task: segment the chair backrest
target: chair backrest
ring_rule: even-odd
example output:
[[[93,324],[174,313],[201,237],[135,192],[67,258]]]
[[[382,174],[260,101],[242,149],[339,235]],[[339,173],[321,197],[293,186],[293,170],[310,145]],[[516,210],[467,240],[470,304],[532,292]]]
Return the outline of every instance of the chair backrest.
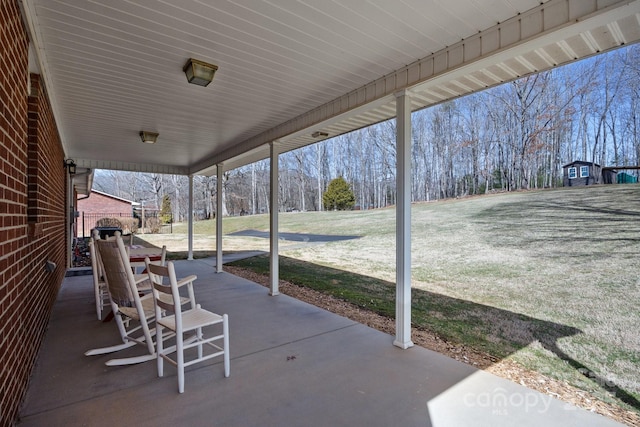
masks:
[[[121,313],[128,317],[139,321],[144,336],[135,342],[146,346],[149,354],[154,355],[155,351],[152,333],[147,322],[149,316],[145,312],[130,263],[128,254],[121,236],[117,235],[115,240],[98,240],[98,246],[103,265],[107,287],[113,312],[117,316]],[[117,318],[118,326],[122,337],[130,337],[121,319]]]
[[[107,236],[106,235],[104,240],[110,241],[115,240],[119,237],[121,237],[121,232],[116,230],[113,235]]]
[[[94,287],[94,294],[96,307],[96,311],[98,320],[102,320],[102,313],[104,305],[107,300],[107,294],[106,283],[103,278],[104,274],[101,261],[95,240],[92,236],[89,240],[89,246],[91,262],[93,283]]]
[[[100,282],[103,276],[102,266],[99,257],[95,241],[96,240],[92,237],[89,241],[90,256],[93,275],[94,285]]]
[[[107,236],[103,239],[100,234],[100,232],[98,229],[94,228],[91,232],[91,237],[95,240],[116,240],[116,236],[121,236],[121,232],[117,230],[115,231],[113,235]]]
[[[99,253],[99,249],[97,245],[97,241],[102,240],[98,230],[93,229],[89,240],[90,254],[91,255],[92,267],[94,274],[97,270],[98,276],[97,276],[100,280],[104,280],[104,271]]]
[[[147,269],[152,286],[152,290],[156,308],[156,319],[160,319],[170,313],[175,314],[177,328],[181,329],[181,300],[177,280],[173,263],[170,261],[163,265],[151,263],[147,260]],[[162,298],[162,294],[171,296],[171,298]]]
[[[167,253],[166,245],[163,245],[161,249],[161,257],[160,264],[165,265],[166,263],[166,251]]]
[[[102,263],[105,279],[112,301],[118,305],[130,307],[137,305],[135,300],[139,300],[135,283],[135,279],[129,261],[129,257],[121,237],[117,236],[115,240],[97,240],[97,245]]]

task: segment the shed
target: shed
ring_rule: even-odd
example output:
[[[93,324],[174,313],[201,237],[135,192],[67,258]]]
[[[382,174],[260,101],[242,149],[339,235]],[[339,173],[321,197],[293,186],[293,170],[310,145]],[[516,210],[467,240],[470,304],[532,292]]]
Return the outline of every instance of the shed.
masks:
[[[574,161],[563,166],[563,186],[581,186],[599,184],[605,182],[605,178],[602,174],[602,167],[596,163],[583,161]],[[615,176],[615,171],[613,175]]]

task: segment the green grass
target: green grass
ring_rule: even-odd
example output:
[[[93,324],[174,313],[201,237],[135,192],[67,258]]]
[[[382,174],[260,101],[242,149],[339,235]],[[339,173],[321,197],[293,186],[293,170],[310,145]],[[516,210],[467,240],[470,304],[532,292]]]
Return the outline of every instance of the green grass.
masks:
[[[508,357],[530,368],[590,391],[602,400],[640,409],[640,185],[614,185],[502,194],[412,205],[412,318],[414,325],[431,330],[450,340],[469,345],[502,358]],[[360,239],[316,245],[280,244],[281,278],[333,295],[382,314],[393,316],[395,286],[395,212],[392,208],[372,211],[291,213],[280,215],[280,231],[360,236]],[[224,219],[224,233],[246,229],[268,230],[268,215]],[[244,266],[266,273],[269,265],[266,257],[243,261]],[[195,234],[212,236],[216,230],[211,221],[195,223]],[[237,241],[225,236],[225,245],[240,242],[247,250],[260,241]]]

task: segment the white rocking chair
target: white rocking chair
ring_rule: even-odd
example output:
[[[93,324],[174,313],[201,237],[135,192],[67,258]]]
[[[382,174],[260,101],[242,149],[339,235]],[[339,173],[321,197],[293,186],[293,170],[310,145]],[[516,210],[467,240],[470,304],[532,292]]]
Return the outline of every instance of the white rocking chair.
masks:
[[[104,280],[104,273],[101,262],[97,253],[95,239],[91,236],[89,243],[91,261],[93,278],[95,301],[96,311],[98,320],[103,320],[102,314],[105,306],[109,304],[108,292],[106,283]]]
[[[99,355],[119,351],[139,344],[146,348],[147,354],[141,356],[110,360],[105,363],[109,366],[132,364],[144,362],[156,358],[155,347],[152,338],[156,331],[149,328],[149,324],[154,318],[154,306],[153,297],[150,292],[140,298],[138,286],[140,279],[135,277],[129,263],[129,258],[122,239],[119,235],[115,240],[95,240],[97,257],[101,260],[111,308],[122,339],[122,344],[86,351],[85,355]]]

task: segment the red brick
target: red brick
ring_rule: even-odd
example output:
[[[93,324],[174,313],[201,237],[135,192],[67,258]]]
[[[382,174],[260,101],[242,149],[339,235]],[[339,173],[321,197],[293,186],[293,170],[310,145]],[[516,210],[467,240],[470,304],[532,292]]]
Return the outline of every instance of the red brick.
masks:
[[[31,261],[46,257],[61,265],[66,265],[66,236],[68,232],[65,217],[65,174],[61,166],[64,154],[45,88],[41,86],[39,76],[30,75],[33,87],[41,89],[38,97],[27,97],[28,39],[17,2],[0,0],[0,50],[3,56],[0,65],[0,187],[0,299],[0,351],[7,356],[3,361],[3,373],[10,371],[12,375],[0,377],[0,427],[8,426],[14,423],[31,374],[56,295],[64,276],[64,268],[57,269],[53,274],[46,273],[39,262]],[[49,232],[29,240],[27,223],[30,218]],[[27,206],[36,207],[35,216],[31,209],[27,219]],[[17,329],[4,327],[12,324],[22,325]]]

